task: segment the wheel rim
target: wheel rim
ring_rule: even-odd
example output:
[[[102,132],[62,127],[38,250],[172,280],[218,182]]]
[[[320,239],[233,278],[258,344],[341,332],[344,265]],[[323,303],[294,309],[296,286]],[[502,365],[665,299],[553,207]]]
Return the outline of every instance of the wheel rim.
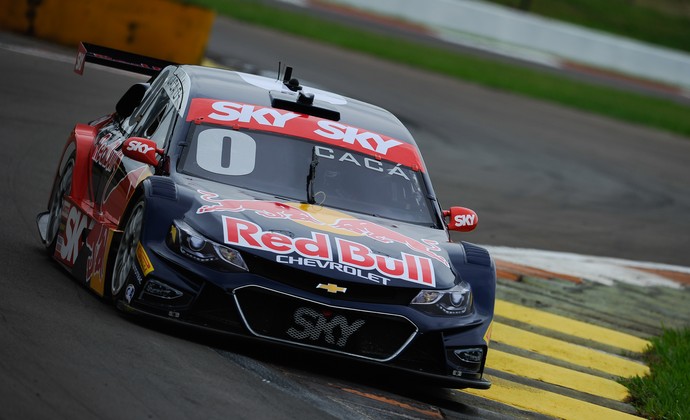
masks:
[[[67,193],[72,181],[73,165],[73,161],[69,161],[58,186],[54,191],[49,210],[50,216],[46,238],[48,244],[51,244],[55,239],[57,235],[61,217],[61,213],[63,205],[64,197]]]
[[[136,251],[139,241],[142,225],[144,202],[139,202],[134,208],[125,228],[118,250],[113,270],[113,274],[111,284],[111,293],[114,298],[121,291],[126,282],[136,257]]]

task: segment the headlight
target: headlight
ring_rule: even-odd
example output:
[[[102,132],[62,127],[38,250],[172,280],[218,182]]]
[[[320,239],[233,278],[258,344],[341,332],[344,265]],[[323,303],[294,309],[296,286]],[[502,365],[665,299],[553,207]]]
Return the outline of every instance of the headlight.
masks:
[[[168,235],[167,242],[170,248],[183,255],[198,262],[206,264],[223,271],[237,271],[237,269],[248,271],[248,268],[241,255],[237,250],[224,246],[207,239],[193,229],[183,221],[176,220],[171,227]]]
[[[471,313],[473,297],[469,283],[462,281],[449,290],[423,290],[412,300],[411,305],[421,311],[433,315],[465,315]]]

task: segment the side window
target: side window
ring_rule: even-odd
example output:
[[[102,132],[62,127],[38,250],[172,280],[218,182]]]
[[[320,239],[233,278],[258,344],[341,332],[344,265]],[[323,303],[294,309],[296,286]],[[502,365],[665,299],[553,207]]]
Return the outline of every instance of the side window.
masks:
[[[141,103],[134,111],[130,117],[125,122],[126,131],[131,132],[131,130],[137,128],[147,112],[151,110],[151,105],[156,102],[161,92],[165,82],[170,76],[170,70],[166,67],[152,82]]]
[[[139,121],[132,132],[132,136],[154,138],[159,147],[163,145],[167,136],[169,127],[175,114],[174,109],[165,91],[160,90],[157,96],[141,114]]]
[[[170,131],[175,122],[175,118],[177,114],[173,106],[169,105],[164,109],[162,110],[153,122],[147,127],[143,136],[144,137],[154,140],[158,148],[163,148],[165,145],[170,133]]]

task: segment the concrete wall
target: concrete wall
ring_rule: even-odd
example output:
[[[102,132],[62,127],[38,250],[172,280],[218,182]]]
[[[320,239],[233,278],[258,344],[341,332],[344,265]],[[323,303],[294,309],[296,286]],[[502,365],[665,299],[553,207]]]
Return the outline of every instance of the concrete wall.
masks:
[[[690,54],[651,45],[633,40],[543,18],[508,8],[473,0],[327,0],[333,3],[341,4],[426,25],[444,39],[460,43],[488,45],[495,43],[497,49],[518,55],[547,55],[555,58],[607,69],[635,76],[663,82],[687,88],[690,87]]]
[[[199,63],[202,59],[215,15],[212,11],[167,0],[0,0],[0,28],[30,35],[67,45],[76,47],[82,41],[181,63]]]

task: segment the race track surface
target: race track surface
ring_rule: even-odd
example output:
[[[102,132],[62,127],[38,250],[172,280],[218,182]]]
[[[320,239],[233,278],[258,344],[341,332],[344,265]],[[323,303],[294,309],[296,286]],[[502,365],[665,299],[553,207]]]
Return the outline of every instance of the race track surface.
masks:
[[[317,358],[306,360],[301,354],[167,329],[129,321],[69,278],[42,250],[34,222],[35,215],[45,209],[59,153],[72,126],[110,112],[118,97],[138,78],[90,66],[82,78],[71,73],[73,51],[0,32],[1,93],[0,118],[4,134],[0,153],[1,195],[0,218],[4,225],[4,239],[0,244],[0,418],[298,418],[359,417],[394,418],[403,415],[456,418],[502,418],[522,415],[518,410],[492,405],[473,395],[406,387],[386,378],[357,375],[347,365]],[[690,144],[689,140],[509,95],[229,21],[217,21],[208,54],[221,63],[246,63],[258,69],[277,69],[278,59],[296,68],[294,75],[304,81],[387,107],[409,126],[421,147],[438,195],[445,206],[462,205],[478,211],[481,221],[478,231],[462,237],[472,242],[584,253],[687,265],[690,246]],[[362,390],[369,385],[394,392],[406,402],[401,405],[362,403]]]

